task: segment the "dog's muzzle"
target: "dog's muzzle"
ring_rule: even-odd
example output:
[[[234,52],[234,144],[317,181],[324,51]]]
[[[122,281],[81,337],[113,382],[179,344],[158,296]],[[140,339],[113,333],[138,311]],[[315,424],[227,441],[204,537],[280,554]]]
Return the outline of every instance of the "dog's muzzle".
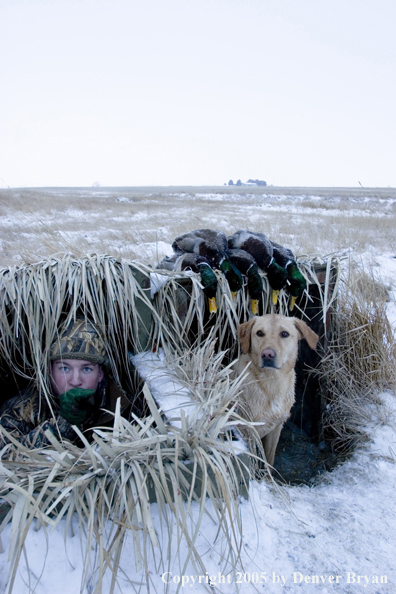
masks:
[[[276,361],[277,361],[277,357],[276,352],[272,349],[264,349],[261,354],[261,368],[277,368]]]

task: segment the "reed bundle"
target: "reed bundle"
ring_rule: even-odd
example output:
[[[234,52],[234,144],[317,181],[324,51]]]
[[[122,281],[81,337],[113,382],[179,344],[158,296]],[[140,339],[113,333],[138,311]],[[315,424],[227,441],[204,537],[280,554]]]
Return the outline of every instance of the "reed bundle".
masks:
[[[373,405],[379,418],[387,412],[380,406],[379,394],[383,389],[396,390],[396,346],[393,330],[387,316],[388,290],[371,272],[356,263],[349,263],[348,269],[342,277],[342,283],[337,302],[334,339],[325,353],[317,370],[328,403],[323,416],[323,432],[332,442],[334,449],[341,453],[348,453],[353,445],[368,438],[362,427],[370,420]]]
[[[234,572],[238,566],[242,532],[239,511],[240,480],[249,482],[248,467],[238,456],[241,452],[231,437],[232,428],[241,420],[235,415],[234,404],[241,381],[231,379],[230,368],[220,367],[219,356],[213,357],[213,349],[206,345],[194,362],[189,354],[173,363],[173,370],[191,390],[197,404],[192,413],[174,410],[173,419],[179,421],[177,426],[162,415],[146,383],[144,393],[150,412],[146,418],[127,421],[116,409],[113,429],[96,428],[92,444],[75,428],[84,444],[82,448],[67,442],[60,442],[48,432],[52,447],[30,450],[8,435],[12,442],[1,451],[0,476],[0,495],[11,507],[0,528],[12,521],[9,549],[10,571],[6,591],[11,594],[21,554],[28,555],[24,548],[27,533],[33,522],[44,530],[53,529],[63,521],[65,537],[77,522],[83,554],[84,566],[81,590],[89,583],[92,592],[101,593],[105,574],[111,572],[111,594],[123,580],[133,582],[119,560],[128,533],[133,537],[135,568],[146,591],[150,591],[149,559],[154,559],[158,571],[167,571],[174,561],[170,554],[173,546],[178,550],[179,575],[183,575],[190,561],[196,573],[205,574],[206,569],[195,544],[205,517],[215,525],[218,537],[212,547],[219,547],[223,561],[222,573]],[[163,539],[153,518],[152,501],[157,501],[161,530],[167,536]],[[196,382],[201,364],[206,367],[206,382]],[[29,588],[35,589],[35,578],[31,574]]]

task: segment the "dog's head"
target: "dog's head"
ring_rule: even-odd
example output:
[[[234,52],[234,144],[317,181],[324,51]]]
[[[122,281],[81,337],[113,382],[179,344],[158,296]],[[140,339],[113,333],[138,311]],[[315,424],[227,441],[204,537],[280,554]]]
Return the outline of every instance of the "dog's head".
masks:
[[[276,314],[271,314],[258,317],[255,317],[238,327],[238,336],[243,354],[248,355],[253,364],[260,369],[268,368],[289,370],[293,368],[296,362],[298,351],[298,343],[300,339],[305,338],[310,348],[315,349],[319,338],[317,334],[310,329],[306,323],[299,319]]]

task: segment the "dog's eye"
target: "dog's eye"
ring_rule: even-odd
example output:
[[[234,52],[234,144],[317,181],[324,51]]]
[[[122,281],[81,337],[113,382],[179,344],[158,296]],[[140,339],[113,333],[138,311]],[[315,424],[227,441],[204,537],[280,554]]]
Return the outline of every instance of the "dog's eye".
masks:
[[[257,332],[257,336],[262,337],[264,336],[264,332],[260,330],[258,331]]]
[[[290,334],[286,331],[282,331],[280,335],[282,338],[286,338],[290,336]]]

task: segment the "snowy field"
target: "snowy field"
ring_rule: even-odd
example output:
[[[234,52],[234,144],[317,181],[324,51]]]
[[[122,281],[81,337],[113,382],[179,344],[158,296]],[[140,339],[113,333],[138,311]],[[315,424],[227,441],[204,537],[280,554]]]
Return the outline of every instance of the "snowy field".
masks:
[[[130,258],[154,264],[172,251],[170,245],[176,235],[197,228],[212,227],[229,234],[241,228],[261,231],[299,254],[349,254],[355,261],[362,263],[387,285],[389,291],[388,314],[392,324],[396,325],[396,190],[243,188],[184,188],[138,189],[124,188],[0,190],[0,265],[5,266],[37,261],[50,254],[68,251],[78,255],[95,252]],[[163,543],[165,559],[162,567],[156,554],[149,560],[152,591],[174,593],[180,585],[180,592],[205,592],[209,581],[212,585],[210,591],[219,593],[288,592],[396,593],[396,432],[395,425],[396,405],[394,393],[383,393],[383,407],[368,412],[371,419],[365,428],[372,439],[356,451],[348,461],[323,477],[317,486],[281,487],[266,483],[251,483],[249,500],[242,500],[240,504],[243,532],[241,556],[243,565],[230,573],[223,572],[225,543],[215,543],[216,526],[207,518],[198,539],[198,547],[208,572],[205,576],[190,564],[181,576],[175,538],[167,561],[167,546]],[[64,544],[63,529],[61,525],[52,534],[30,531],[27,542],[27,557],[21,560],[14,590],[17,594],[29,592],[27,562],[29,567],[32,590],[38,578],[37,594],[75,594],[80,592],[82,561],[79,535],[69,536]],[[120,574],[118,591],[124,594],[147,591],[139,585],[142,577],[135,569],[132,541],[125,544],[121,565],[133,585]],[[7,572],[7,548],[10,531],[8,526],[1,535],[5,552],[0,555],[0,591],[4,591]],[[93,579],[84,590],[84,594],[94,593]],[[161,525],[155,526],[161,539]]]
[[[0,190],[0,265],[18,264],[22,261],[37,261],[44,255],[68,251],[83,255],[94,252],[135,259],[154,264],[172,251],[170,245],[177,235],[192,229],[209,227],[218,229],[230,234],[239,229],[246,228],[263,232],[273,240],[291,247],[297,254],[318,253],[325,255],[334,251],[353,250],[354,254],[395,255],[394,231],[396,224],[396,191],[388,189],[372,190],[323,189],[258,187],[246,187],[239,190],[235,187],[226,186],[214,188],[123,188]]]

